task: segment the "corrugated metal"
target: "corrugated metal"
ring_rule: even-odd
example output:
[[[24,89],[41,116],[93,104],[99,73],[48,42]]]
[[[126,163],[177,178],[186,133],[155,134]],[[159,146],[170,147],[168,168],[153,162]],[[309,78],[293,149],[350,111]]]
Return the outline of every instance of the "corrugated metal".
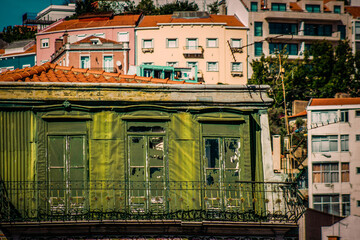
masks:
[[[0,112],[0,172],[2,180],[7,181],[24,181],[31,180],[32,171],[31,156],[31,141],[32,136],[31,132],[33,119],[33,114],[29,111],[15,111],[7,112]]]

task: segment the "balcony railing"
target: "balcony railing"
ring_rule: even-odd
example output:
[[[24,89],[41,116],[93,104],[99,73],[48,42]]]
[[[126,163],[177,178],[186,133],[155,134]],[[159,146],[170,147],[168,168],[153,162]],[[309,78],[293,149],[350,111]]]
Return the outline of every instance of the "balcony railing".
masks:
[[[144,182],[96,181],[86,182],[82,181],[62,182],[56,182],[50,183],[41,181],[33,182],[17,182],[13,181],[0,183],[0,221],[5,222],[60,221],[89,220],[124,220],[139,219],[143,220],[162,219],[170,219],[188,221],[212,221],[265,222],[270,221],[295,223],[305,209],[294,183],[239,182],[235,183],[215,183],[209,184],[201,182],[174,182],[170,181]]]
[[[199,58],[203,57],[203,54],[204,50],[202,46],[184,46],[183,49],[183,53],[184,57],[189,58]]]

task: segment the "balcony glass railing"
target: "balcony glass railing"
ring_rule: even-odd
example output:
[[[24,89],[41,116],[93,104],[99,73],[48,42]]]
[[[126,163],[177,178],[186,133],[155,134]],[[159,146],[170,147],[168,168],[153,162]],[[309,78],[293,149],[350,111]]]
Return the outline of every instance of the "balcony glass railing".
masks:
[[[0,183],[0,222],[32,221],[115,220],[140,219],[146,220],[159,219],[169,219],[189,221],[209,221],[213,220],[220,221],[259,222],[270,221],[295,223],[305,209],[294,183],[246,182],[224,183],[183,182],[164,181],[146,182],[96,181],[46,182],[42,181],[22,182],[11,181]]]

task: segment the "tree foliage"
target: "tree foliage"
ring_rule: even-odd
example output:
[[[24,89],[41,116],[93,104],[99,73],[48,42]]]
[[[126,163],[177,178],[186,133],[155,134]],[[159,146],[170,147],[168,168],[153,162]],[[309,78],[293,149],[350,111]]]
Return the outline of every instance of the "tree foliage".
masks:
[[[219,12],[219,6],[217,1],[216,1],[212,3],[207,5],[208,7],[209,13],[212,14],[218,14]]]
[[[34,39],[35,37],[36,32],[35,28],[28,27],[24,26],[7,26],[6,28],[5,26],[1,35],[1,39],[9,43],[13,42],[13,41],[29,39]]]
[[[312,97],[332,98],[337,93],[347,93],[353,96],[360,96],[360,67],[360,54],[353,55],[348,41],[341,41],[335,47],[327,41],[323,41],[313,44],[311,48],[304,53],[304,59],[290,60],[289,59],[285,48],[282,52],[277,52],[275,56],[262,57],[258,60],[254,60],[251,64],[253,69],[253,74],[250,83],[255,84],[266,84],[270,85],[272,89],[271,94],[275,101],[274,103],[275,107],[282,107],[284,98],[282,87],[282,79],[284,83],[286,95],[286,100],[289,108],[292,101],[297,100],[308,100]],[[282,74],[280,74],[280,60],[281,58]]]

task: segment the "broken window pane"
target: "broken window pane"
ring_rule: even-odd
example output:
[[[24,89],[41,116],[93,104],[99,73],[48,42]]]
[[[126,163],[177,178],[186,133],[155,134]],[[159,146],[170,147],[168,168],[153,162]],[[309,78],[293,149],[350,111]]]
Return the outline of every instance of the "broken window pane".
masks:
[[[205,156],[207,160],[207,168],[219,168],[219,140],[217,139],[205,139]]]
[[[150,166],[163,166],[164,148],[164,146],[163,137],[149,137],[149,160]]]

